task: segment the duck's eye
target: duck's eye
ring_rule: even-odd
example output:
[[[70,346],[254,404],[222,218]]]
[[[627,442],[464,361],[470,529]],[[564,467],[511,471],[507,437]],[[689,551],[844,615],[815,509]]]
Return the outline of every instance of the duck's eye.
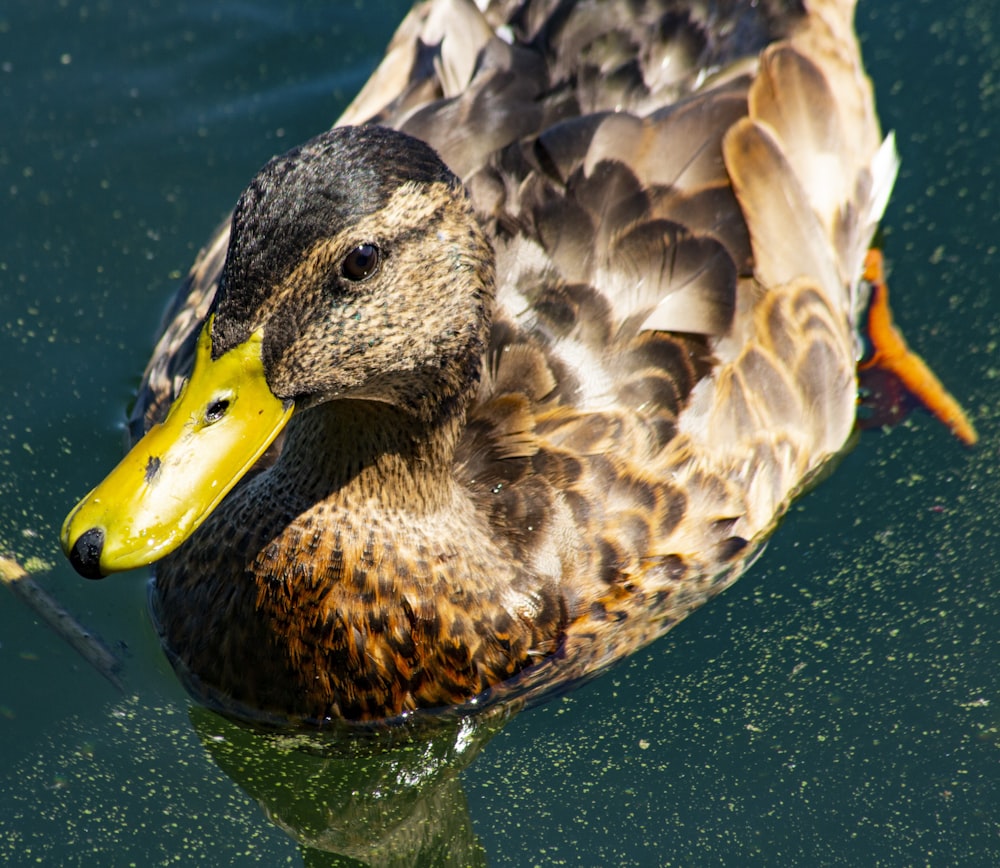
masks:
[[[344,259],[342,265],[342,275],[352,281],[360,281],[369,277],[378,269],[380,262],[380,249],[374,245],[365,243],[355,247]]]

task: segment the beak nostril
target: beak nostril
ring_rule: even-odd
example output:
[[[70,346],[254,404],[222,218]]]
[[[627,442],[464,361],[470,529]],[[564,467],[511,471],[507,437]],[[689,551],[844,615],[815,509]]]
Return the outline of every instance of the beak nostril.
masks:
[[[100,559],[105,539],[105,534],[103,528],[95,527],[88,530],[79,537],[73,546],[69,556],[70,561],[75,570],[82,576],[89,579],[99,579],[104,577],[100,567]]]
[[[220,420],[228,411],[230,403],[229,399],[221,398],[213,401],[207,407],[204,418],[204,423],[209,426]]]

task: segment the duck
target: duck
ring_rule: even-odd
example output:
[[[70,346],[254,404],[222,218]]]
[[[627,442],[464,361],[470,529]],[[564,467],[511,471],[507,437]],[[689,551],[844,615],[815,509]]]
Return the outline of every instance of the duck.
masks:
[[[168,311],[129,423],[136,443],[117,468],[73,509],[62,528],[62,549],[87,579],[155,564],[149,610],[169,660],[196,698],[237,717],[300,726],[377,722],[549,697],[601,672],[663,634],[734,582],[751,564],[791,503],[846,447],[856,426],[868,251],[893,186],[898,160],[892,137],[882,134],[853,26],[854,0],[682,2],[678,0],[425,0],[409,11],[369,81],[332,128],[266,163],[239,198],[230,219],[204,247]]]

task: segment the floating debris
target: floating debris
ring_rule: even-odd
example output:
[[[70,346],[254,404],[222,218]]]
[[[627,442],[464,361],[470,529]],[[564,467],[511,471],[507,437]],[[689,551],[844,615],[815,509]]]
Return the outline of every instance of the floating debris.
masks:
[[[121,692],[125,689],[120,678],[121,662],[107,647],[102,640],[80,623],[34,580],[16,560],[0,555],[0,580],[19,598],[35,612],[51,629],[70,645],[92,666]]]

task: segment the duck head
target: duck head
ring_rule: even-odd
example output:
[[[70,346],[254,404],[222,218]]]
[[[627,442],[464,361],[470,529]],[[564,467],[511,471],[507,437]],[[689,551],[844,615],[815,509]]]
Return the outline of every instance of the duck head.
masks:
[[[478,377],[493,297],[492,252],[474,217],[461,184],[427,145],[404,134],[373,126],[336,128],[269,162],[241,196],[233,214],[229,245],[212,310],[200,334],[192,374],[164,420],[151,428],[107,478],[76,506],[62,526],[62,547],[77,571],[90,579],[152,563],[177,548],[193,532],[272,443],[294,413],[334,399],[363,399],[390,403],[422,425],[433,425],[444,415],[460,413]]]

